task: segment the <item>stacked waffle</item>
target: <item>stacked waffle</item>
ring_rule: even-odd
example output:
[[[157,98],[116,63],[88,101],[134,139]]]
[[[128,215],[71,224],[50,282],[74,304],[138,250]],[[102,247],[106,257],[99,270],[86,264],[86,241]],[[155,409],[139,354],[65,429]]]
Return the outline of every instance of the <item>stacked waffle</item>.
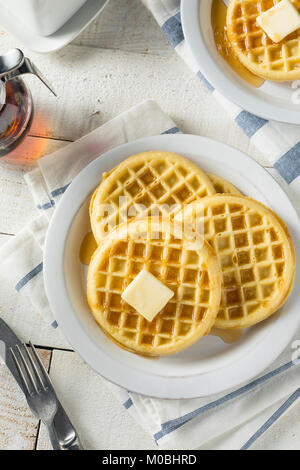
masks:
[[[227,34],[229,42],[234,52],[241,63],[249,70],[256,75],[268,80],[279,81],[292,81],[300,78],[300,30],[299,28],[276,43],[264,30],[257,19],[263,14],[278,5],[282,0],[230,0],[227,15]],[[300,0],[289,0],[291,5],[300,13]]]
[[[125,349],[141,354],[155,356],[172,354],[184,349],[209,333],[213,326],[225,330],[241,329],[254,325],[275,313],[286,300],[292,287],[295,268],[295,260],[292,242],[285,225],[272,211],[261,204],[244,196],[229,182],[216,175],[207,175],[197,166],[182,156],[173,153],[153,151],[135,155],[127,159],[107,174],[92,196],[90,207],[91,226],[98,245],[90,263],[88,277],[88,300],[90,308],[97,322],[109,338]],[[121,297],[123,292],[142,270],[148,271],[173,292],[173,296],[150,323]]]

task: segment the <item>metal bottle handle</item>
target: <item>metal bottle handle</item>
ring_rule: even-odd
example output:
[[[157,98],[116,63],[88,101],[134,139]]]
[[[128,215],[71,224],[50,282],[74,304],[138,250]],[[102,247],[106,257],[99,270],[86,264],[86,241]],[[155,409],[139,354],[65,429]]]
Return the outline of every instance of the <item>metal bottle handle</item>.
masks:
[[[22,51],[18,49],[13,49],[0,57],[0,78],[4,83],[17,77],[29,73],[34,75],[38,77],[41,81],[49,90],[54,96],[57,96],[55,92],[48,81],[31,61],[30,59],[25,57]]]

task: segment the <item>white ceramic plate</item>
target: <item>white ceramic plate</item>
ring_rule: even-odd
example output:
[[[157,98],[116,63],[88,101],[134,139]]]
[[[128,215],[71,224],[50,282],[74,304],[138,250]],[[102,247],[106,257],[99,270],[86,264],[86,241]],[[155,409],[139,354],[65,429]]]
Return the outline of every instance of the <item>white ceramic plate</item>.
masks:
[[[218,337],[209,336],[198,341],[195,345],[176,355],[158,359],[149,359],[138,356],[121,349],[108,339],[97,325],[87,305],[85,294],[85,272],[79,260],[80,245],[89,228],[88,205],[90,194],[99,183],[103,171],[107,172],[130,155],[143,151],[160,150],[177,152],[191,159],[206,171],[215,173],[227,178],[246,194],[261,201],[276,210],[289,226],[298,253],[300,254],[300,224],[295,210],[284,192],[267,171],[246,155],[231,147],[205,138],[189,135],[166,135],[144,139],[121,146],[108,152],[87,166],[72,183],[64,195],[53,216],[46,241],[44,267],[46,290],[52,310],[62,331],[70,343],[89,365],[107,379],[129,390],[150,396],[168,398],[192,398],[216,393],[250,379],[264,370],[287,346],[300,322],[299,312],[300,290],[295,290],[280,313],[268,320],[245,331],[243,338],[236,343],[226,344]],[[298,267],[295,284],[299,284],[300,274]]]
[[[88,0],[78,12],[63,26],[56,32],[49,36],[42,36],[34,33],[27,27],[22,24],[14,17],[11,14],[4,6],[1,6],[0,23],[1,27],[13,35],[25,46],[34,52],[45,53],[53,52],[62,48],[68,44],[86,28],[101,12],[107,4],[109,0]]]
[[[216,49],[211,21],[211,9],[213,0],[181,0],[181,12],[183,29],[186,40],[197,64],[199,68],[213,87],[217,89],[221,94],[244,109],[265,119],[275,120],[293,124],[300,124],[300,104],[294,104],[293,99],[297,101],[297,87],[299,87],[300,81],[295,90],[290,82],[280,83],[265,81],[263,85],[259,88],[255,88],[244,81],[227,63],[219,54]]]

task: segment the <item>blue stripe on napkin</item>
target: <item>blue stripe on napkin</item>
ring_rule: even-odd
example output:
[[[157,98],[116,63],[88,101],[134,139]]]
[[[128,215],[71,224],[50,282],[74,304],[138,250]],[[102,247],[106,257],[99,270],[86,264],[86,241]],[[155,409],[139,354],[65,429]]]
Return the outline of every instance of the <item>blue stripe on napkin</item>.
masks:
[[[184,39],[184,36],[182,28],[180,12],[178,12],[178,13],[168,19],[161,27],[163,31],[166,35],[169,41],[174,48],[178,46]]]
[[[298,388],[278,410],[265,422],[249,440],[245,443],[241,449],[242,450],[247,450],[266,432],[283,414],[284,413],[296,402],[296,400],[300,398],[300,388]]]
[[[52,197],[56,197],[62,194],[66,191],[70,184],[69,182],[68,184],[54,190],[50,193]],[[47,210],[55,206],[55,201],[52,199],[50,199],[50,201],[44,204],[38,204],[36,207],[40,210]]]
[[[239,114],[235,119],[236,122],[248,137],[250,138],[260,129],[265,125],[268,121],[264,119],[250,113],[244,110],[239,113]]]
[[[51,201],[44,204],[38,204],[36,207],[40,210],[45,210],[49,209],[54,206],[55,206],[55,204],[54,200],[49,200]]]
[[[181,132],[179,128],[178,127],[174,127],[162,133],[162,135],[169,134],[174,134],[179,133]]]
[[[274,164],[274,167],[278,170],[281,175],[289,184],[297,178],[300,174],[300,141],[293,147]]]
[[[246,135],[250,138],[261,128],[265,125],[268,121],[264,119],[250,113],[244,110],[242,110],[235,119],[236,123],[239,125]],[[215,89],[204,76],[201,71],[198,71],[197,74],[198,77],[208,90],[208,91],[212,92],[216,90]]]
[[[202,414],[218,407],[252,390],[263,383],[282,373],[295,366],[295,362],[291,361],[276,369],[255,380],[244,386],[218,399],[183,416],[169,421],[162,424],[160,431],[156,433],[153,437],[157,441],[166,435],[172,432],[181,426],[185,424],[196,417]]]
[[[130,398],[125,402],[123,404],[124,408],[127,409],[129,409],[132,405],[133,407],[133,402],[131,398]]]
[[[69,183],[64,186],[52,191],[51,194],[52,197],[57,197],[57,196],[62,194],[66,191],[70,184],[71,183]]]
[[[43,269],[43,262],[40,263],[40,264],[36,266],[33,270],[28,273],[16,284],[15,288],[18,292],[33,278],[40,273]]]
[[[210,92],[213,92],[215,89],[208,81],[205,77],[201,72],[202,71],[198,71],[197,74],[198,77]]]

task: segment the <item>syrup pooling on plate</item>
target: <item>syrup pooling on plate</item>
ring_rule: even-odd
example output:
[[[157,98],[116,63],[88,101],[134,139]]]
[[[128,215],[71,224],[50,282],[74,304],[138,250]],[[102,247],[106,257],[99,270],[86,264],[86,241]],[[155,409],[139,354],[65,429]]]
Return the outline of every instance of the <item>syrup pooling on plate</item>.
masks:
[[[213,0],[212,11],[212,26],[213,28],[215,41],[218,52],[221,56],[239,76],[249,84],[257,88],[261,86],[264,82],[264,80],[250,72],[238,59],[235,54],[231,46],[227,36],[227,29],[226,22],[227,8],[222,0]]]
[[[242,338],[243,334],[243,329],[233,330],[224,330],[216,328],[212,328],[210,335],[219,337],[224,343],[230,344],[234,343],[238,341]]]
[[[80,259],[81,263],[85,265],[89,265],[90,262],[93,254],[97,248],[97,244],[92,232],[88,232],[85,236],[82,242],[80,249]]]

